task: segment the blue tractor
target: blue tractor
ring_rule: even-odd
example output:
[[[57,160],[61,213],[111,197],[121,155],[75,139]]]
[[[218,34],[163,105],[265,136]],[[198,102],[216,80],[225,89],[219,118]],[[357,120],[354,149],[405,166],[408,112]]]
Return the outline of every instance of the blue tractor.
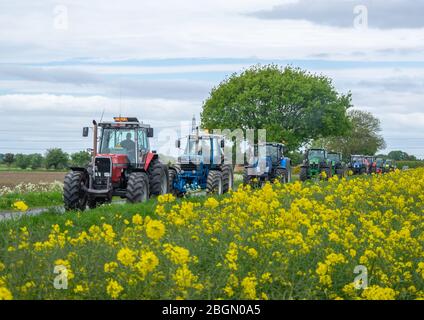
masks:
[[[350,163],[349,164],[349,168],[353,173],[355,175],[362,175],[367,173],[367,168],[365,156],[361,155],[351,155]]]
[[[284,156],[284,145],[280,143],[266,143],[264,146],[265,155],[261,156],[257,146],[255,146],[253,158],[249,165],[245,166],[243,177],[243,182],[245,185],[258,186],[262,186],[267,181],[273,182],[271,181],[277,180],[282,183],[286,183],[291,181],[291,160]]]
[[[181,149],[181,141],[185,139],[185,145],[183,154],[178,157],[177,164],[169,166],[169,189],[171,193],[179,197],[183,196],[190,191],[205,191],[209,194],[213,193],[220,194],[226,193],[233,188],[233,183],[234,177],[232,165],[227,162],[224,155],[224,151],[225,141],[223,136],[201,133],[197,132],[182,139],[177,140],[176,147]]]

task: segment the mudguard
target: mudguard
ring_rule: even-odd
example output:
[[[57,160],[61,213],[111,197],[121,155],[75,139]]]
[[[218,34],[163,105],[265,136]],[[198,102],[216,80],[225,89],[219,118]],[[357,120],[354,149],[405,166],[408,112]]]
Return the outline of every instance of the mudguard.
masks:
[[[147,172],[149,168],[150,164],[154,159],[158,158],[158,155],[156,153],[150,152],[149,152],[146,157],[146,161],[144,166],[144,170]]]

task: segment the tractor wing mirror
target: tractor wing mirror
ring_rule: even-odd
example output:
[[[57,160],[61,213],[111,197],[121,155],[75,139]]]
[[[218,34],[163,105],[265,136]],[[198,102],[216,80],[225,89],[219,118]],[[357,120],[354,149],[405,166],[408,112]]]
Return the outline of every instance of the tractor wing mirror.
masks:
[[[179,138],[178,140],[176,140],[175,144],[176,148],[178,148],[179,149],[181,145]]]
[[[152,137],[154,136],[154,132],[153,128],[148,128],[147,131],[147,137],[151,138]]]
[[[83,132],[82,136],[84,137],[88,137],[89,131],[89,127],[85,127],[83,128]]]

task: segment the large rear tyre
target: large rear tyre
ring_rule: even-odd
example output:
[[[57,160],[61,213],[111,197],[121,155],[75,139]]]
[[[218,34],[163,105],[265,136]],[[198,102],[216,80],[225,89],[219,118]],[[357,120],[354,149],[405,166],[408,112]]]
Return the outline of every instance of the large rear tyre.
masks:
[[[147,174],[143,172],[135,172],[130,174],[127,184],[127,189],[126,194],[127,202],[132,203],[146,202],[149,198],[149,180]]]
[[[66,211],[74,210],[78,210],[83,211],[86,209],[88,196],[84,188],[88,185],[88,180],[87,176],[84,172],[80,172],[72,171],[65,176],[64,183],[63,193],[64,205]]]
[[[169,193],[169,177],[168,170],[167,166],[163,164],[157,159],[156,159],[151,162],[148,172],[150,184],[150,196],[155,196]]]
[[[300,174],[300,181],[304,182],[304,181],[308,180],[308,168],[306,167],[301,167]]]
[[[223,180],[222,173],[219,171],[214,170],[210,170],[207,179],[206,192],[210,194],[214,193],[219,195],[223,194]]]
[[[223,189],[223,192],[226,193],[230,190],[233,189],[233,185],[234,177],[233,170],[231,165],[224,165],[222,168]]]

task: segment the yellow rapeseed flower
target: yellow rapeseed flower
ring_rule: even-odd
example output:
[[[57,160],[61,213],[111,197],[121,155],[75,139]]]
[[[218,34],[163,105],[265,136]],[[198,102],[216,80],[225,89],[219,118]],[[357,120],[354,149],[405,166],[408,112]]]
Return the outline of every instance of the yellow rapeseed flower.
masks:
[[[15,202],[14,202],[12,207],[20,211],[24,212],[28,210],[28,207],[25,202],[21,201],[17,201]]]
[[[109,296],[114,299],[117,299],[120,295],[124,289],[116,280],[110,279],[109,279],[107,284],[106,291]]]
[[[157,220],[151,220],[147,223],[146,228],[146,233],[149,238],[154,240],[158,240],[162,238],[165,233],[165,226],[161,221]]]

